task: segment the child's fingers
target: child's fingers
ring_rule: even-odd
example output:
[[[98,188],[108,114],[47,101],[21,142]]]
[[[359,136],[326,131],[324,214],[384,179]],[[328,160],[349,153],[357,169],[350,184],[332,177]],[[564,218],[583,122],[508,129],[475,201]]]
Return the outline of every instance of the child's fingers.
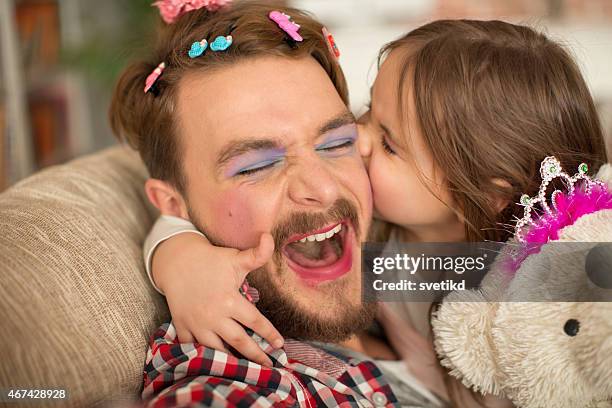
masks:
[[[269,358],[251,337],[246,333],[245,329],[236,322],[231,320],[223,322],[223,327],[219,330],[218,335],[222,338],[238,352],[243,355],[246,359],[265,366],[272,367],[272,362]]]
[[[201,331],[194,333],[195,339],[196,342],[209,348],[211,348],[230,354],[220,337],[214,333],[208,330],[201,330]]]
[[[241,296],[240,298],[233,312],[234,312],[233,317],[243,325],[251,329],[256,333],[267,341],[275,348],[281,348],[284,343],[283,337],[267,318],[251,303]]]
[[[239,276],[239,280],[241,283],[249,272],[259,268],[266,264],[272,256],[274,251],[274,241],[271,234],[267,233],[263,233],[257,246],[256,247],[247,249],[239,252],[237,258],[235,266]]]
[[[179,323],[174,323],[177,335],[178,341],[181,343],[193,343],[194,339],[190,331],[184,326]]]

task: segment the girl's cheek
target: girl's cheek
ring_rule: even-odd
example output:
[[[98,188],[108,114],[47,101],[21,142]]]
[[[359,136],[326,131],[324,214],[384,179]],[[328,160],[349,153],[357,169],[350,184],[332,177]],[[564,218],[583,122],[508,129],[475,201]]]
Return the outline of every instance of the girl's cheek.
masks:
[[[373,194],[374,204],[376,208],[384,207],[388,201],[393,200],[393,190],[390,185],[390,169],[386,168],[383,162],[376,157],[373,157],[370,163],[369,172],[370,181]],[[395,181],[399,183],[399,180]]]

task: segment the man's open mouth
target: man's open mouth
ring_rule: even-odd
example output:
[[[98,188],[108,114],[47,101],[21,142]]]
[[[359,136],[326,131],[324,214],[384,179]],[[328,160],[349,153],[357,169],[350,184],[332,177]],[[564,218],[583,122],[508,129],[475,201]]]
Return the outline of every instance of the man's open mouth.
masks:
[[[351,222],[342,221],[308,233],[291,236],[283,247],[282,252],[287,261],[289,267],[303,279],[315,283],[336,279],[349,272],[352,266],[352,254],[353,234]]]

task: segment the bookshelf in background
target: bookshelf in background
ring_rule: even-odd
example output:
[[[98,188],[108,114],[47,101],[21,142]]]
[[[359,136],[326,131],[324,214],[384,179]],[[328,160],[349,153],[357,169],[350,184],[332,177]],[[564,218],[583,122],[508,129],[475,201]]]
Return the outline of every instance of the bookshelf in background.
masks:
[[[8,91],[3,93],[6,109],[5,124],[0,131],[1,174],[0,189],[45,166],[61,163],[75,156],[91,150],[92,143],[89,104],[85,82],[79,73],[60,65],[60,52],[66,41],[66,34],[75,32],[67,29],[77,26],[79,0],[1,0],[0,11],[2,22],[0,32],[2,43],[8,51],[2,53],[2,67],[8,67],[2,78]],[[0,106],[3,100],[0,94]],[[68,5],[70,12],[65,12]]]
[[[0,98],[0,193],[8,186],[8,165],[8,153],[6,144],[8,140],[6,132],[6,121],[5,106],[2,100]]]
[[[15,18],[21,46],[23,64],[25,68],[27,108],[29,116],[36,169],[64,161],[72,155],[67,125],[68,119],[68,94],[58,69],[60,46],[60,16],[58,0],[20,0],[15,3]]]
[[[0,72],[0,102],[4,108],[4,125],[1,132],[3,137],[2,143],[4,151],[3,159],[4,163],[3,169],[7,186],[31,173],[34,167],[31,152],[30,142],[29,123],[27,119],[23,68],[20,57],[19,42],[16,26],[14,4],[12,0],[0,1],[0,53],[1,57]]]

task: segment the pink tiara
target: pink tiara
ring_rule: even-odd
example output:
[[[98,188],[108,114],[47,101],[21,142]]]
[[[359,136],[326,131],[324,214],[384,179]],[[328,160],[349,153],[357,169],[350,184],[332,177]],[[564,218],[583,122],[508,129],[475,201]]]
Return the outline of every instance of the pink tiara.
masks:
[[[209,11],[216,11],[220,8],[231,2],[231,0],[159,0],[152,4],[159,8],[162,19],[168,24],[174,23],[179,17],[188,12],[200,9],[205,8]]]
[[[609,208],[612,197],[605,183],[597,179],[591,179],[587,174],[589,166],[585,163],[579,164],[578,173],[572,176],[564,172],[558,159],[552,156],[544,159],[541,164],[540,171],[542,182],[537,195],[533,197],[524,194],[520,200],[520,204],[525,207],[523,217],[516,222],[515,236],[518,241],[524,243],[547,242],[551,239],[555,239],[559,230],[563,227],[571,224],[578,218],[586,213],[594,212],[599,209]],[[550,198],[550,206],[546,194],[547,186],[555,179],[560,179],[564,181],[567,191],[554,190]],[[538,207],[544,211],[533,219],[532,214]],[[527,238],[523,233],[524,227],[528,227]]]
[[[523,218],[517,220],[515,235],[518,245],[513,245],[510,250],[506,266],[509,273],[514,274],[528,256],[539,252],[543,245],[551,241],[558,240],[561,232],[564,228],[574,224],[582,216],[605,210],[612,209],[612,192],[602,180],[592,179],[587,175],[588,167],[585,163],[580,164],[575,175],[571,176],[563,171],[559,161],[554,157],[548,157],[542,162],[540,170],[542,181],[538,194],[532,198],[523,194],[519,203],[525,207]],[[547,187],[553,179],[562,179],[565,183],[567,191],[556,190],[552,193],[549,204],[546,195]]]

